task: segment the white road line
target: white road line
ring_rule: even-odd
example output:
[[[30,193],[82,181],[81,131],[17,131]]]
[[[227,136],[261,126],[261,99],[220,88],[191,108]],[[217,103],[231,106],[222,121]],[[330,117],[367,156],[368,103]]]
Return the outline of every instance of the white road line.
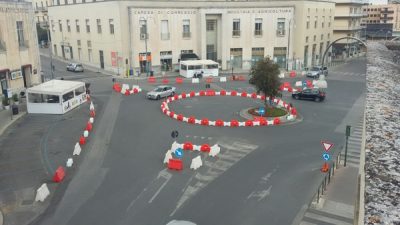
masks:
[[[157,191],[153,196],[148,202],[148,203],[152,203],[153,201],[158,195],[165,186],[169,181],[172,176],[169,176],[166,180]]]

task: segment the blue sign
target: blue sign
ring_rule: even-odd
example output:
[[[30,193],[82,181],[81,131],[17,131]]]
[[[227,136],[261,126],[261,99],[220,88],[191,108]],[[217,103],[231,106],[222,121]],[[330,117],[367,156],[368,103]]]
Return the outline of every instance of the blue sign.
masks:
[[[260,107],[258,111],[258,112],[262,117],[265,113],[265,108],[264,107]]]
[[[303,81],[302,84],[303,87],[307,87],[307,81]]]
[[[175,157],[182,158],[183,156],[183,149],[181,148],[177,148],[174,152],[174,154],[177,156]]]
[[[328,161],[330,159],[330,155],[328,153],[324,153],[322,156],[325,161]]]

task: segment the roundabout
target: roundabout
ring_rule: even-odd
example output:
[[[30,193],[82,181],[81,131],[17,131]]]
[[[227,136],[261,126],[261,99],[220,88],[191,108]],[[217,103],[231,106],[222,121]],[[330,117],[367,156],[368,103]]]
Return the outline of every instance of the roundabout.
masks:
[[[161,105],[161,109],[163,113],[173,119],[191,124],[207,126],[228,127],[240,127],[244,126],[248,127],[257,126],[265,126],[278,125],[285,121],[278,117],[272,119],[259,116],[254,116],[253,119],[249,119],[245,121],[241,121],[233,119],[229,121],[225,121],[221,119],[211,120],[206,117],[201,118],[197,118],[194,116],[190,116],[188,117],[170,110],[169,103],[183,99],[198,97],[228,96],[247,98],[264,101],[270,101],[269,97],[255,93],[250,94],[244,91],[243,92],[220,90],[222,91],[208,90],[202,90],[197,92],[193,91],[189,93],[182,92],[181,94],[168,97]],[[286,121],[292,121],[296,119],[297,115],[297,109],[290,104],[278,98],[271,98],[272,102],[276,104],[276,107],[287,112],[287,116],[285,116]]]

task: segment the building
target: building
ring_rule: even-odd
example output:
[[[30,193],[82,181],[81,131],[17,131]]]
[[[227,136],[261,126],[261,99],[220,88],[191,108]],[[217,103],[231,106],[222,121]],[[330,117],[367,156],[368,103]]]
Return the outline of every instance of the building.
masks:
[[[389,4],[387,5],[369,5],[363,6],[363,10],[368,16],[362,19],[362,24],[370,28],[366,30],[366,35],[370,38],[385,38],[389,39],[393,36],[400,36],[400,4]]]
[[[366,14],[362,11],[362,7],[366,2],[363,0],[335,0],[336,4],[335,9],[334,26],[333,35],[334,35],[333,39],[336,40],[340,38],[347,37],[361,38],[362,34],[363,27],[361,25],[361,20]],[[346,39],[339,41],[333,45],[333,53],[336,58],[349,57],[359,52],[359,45],[358,41],[350,39]]]
[[[9,88],[14,93],[19,93],[20,90],[24,89],[40,82],[40,61],[37,43],[37,36],[34,18],[34,11],[30,2],[4,1],[0,1],[0,71],[1,95],[4,95]]]
[[[298,69],[318,63],[319,57],[331,40],[334,11],[334,3],[329,1],[206,1],[200,0],[188,1],[120,1],[56,0],[49,9],[53,54],[66,59],[74,60],[118,73],[145,73],[147,69],[157,73],[161,70],[173,70],[178,68],[180,53],[195,53],[202,59],[211,59],[220,63],[222,69],[249,70],[256,61],[265,57],[271,57],[283,68]]]
[[[40,25],[42,28],[47,29],[48,23],[48,7],[52,5],[52,0],[26,0],[32,2],[35,14],[35,19],[36,23]]]

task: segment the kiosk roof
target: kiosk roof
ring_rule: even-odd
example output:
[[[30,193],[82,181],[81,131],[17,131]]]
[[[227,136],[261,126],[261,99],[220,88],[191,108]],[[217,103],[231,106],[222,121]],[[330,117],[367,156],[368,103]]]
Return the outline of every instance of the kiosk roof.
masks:
[[[27,89],[28,94],[29,93],[39,93],[56,95],[60,95],[68,92],[80,87],[85,86],[84,82],[75,81],[57,80],[52,80],[45,82],[36,86]]]

